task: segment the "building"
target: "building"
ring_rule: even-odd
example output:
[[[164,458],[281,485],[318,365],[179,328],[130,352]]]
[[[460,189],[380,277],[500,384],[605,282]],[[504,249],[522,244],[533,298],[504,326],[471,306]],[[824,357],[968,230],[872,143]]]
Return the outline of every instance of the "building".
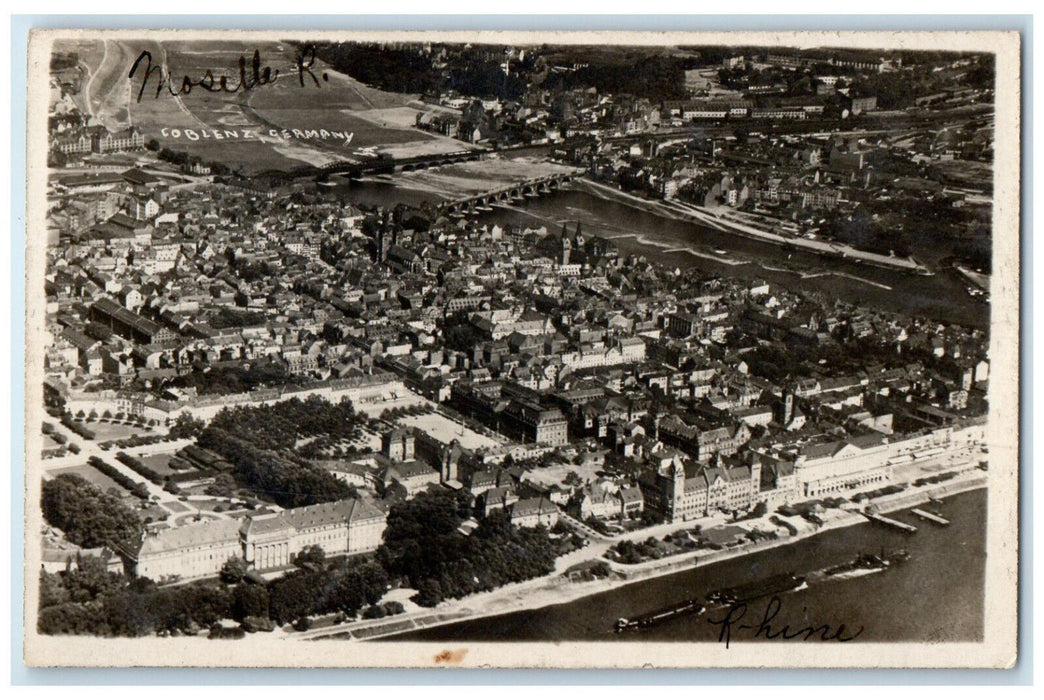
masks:
[[[658,425],[658,437],[664,444],[674,446],[684,451],[698,461],[706,463],[719,454],[724,455],[733,455],[751,439],[750,423],[744,420],[719,426],[699,425],[690,425],[673,416],[661,420]]]
[[[173,331],[135,313],[109,298],[103,297],[94,302],[90,308],[90,319],[105,325],[117,335],[141,344],[156,344],[173,340],[177,337]]]
[[[843,104],[850,114],[857,115],[862,113],[876,110],[877,106],[877,96],[851,96],[843,98]]]
[[[568,444],[568,420],[559,408],[546,408],[534,402],[514,398],[504,410],[501,424],[506,434],[525,442],[556,446]]]
[[[550,529],[558,523],[560,512],[556,505],[544,497],[537,497],[518,501],[511,506],[511,523],[517,527],[535,527],[542,525]]]
[[[644,361],[646,354],[646,345],[640,338],[623,338],[613,345],[608,347],[602,346],[590,346],[582,345],[577,351],[565,352],[561,356],[562,365],[576,369],[582,369],[596,367],[607,367],[624,364],[635,364]]]
[[[97,153],[106,153],[119,151],[138,150],[144,148],[144,136],[135,126],[119,132],[97,132],[92,135],[92,150]]]
[[[420,492],[440,482],[441,476],[440,472],[424,462],[413,460],[409,460],[389,466],[385,471],[383,481],[385,494],[395,493],[406,499],[410,499]]]
[[[413,460],[415,453],[415,438],[413,432],[399,427],[387,432],[382,435],[382,453],[391,460],[396,461],[402,461]]]
[[[239,533],[241,522],[236,520],[223,519],[197,523],[146,534],[136,555],[132,570],[138,576],[158,581],[167,577],[178,577],[185,579],[216,575],[227,560],[233,557],[243,557],[243,547]]]
[[[801,495],[805,497],[814,497],[864,487],[889,483],[892,477],[893,465],[890,458],[894,455],[885,437],[878,432],[846,440],[806,445],[798,452],[795,461],[795,473]]]
[[[702,467],[675,454],[654,460],[658,464],[655,469],[643,475],[639,482],[646,506],[660,513],[670,521],[683,521],[707,516],[717,511],[733,512],[750,510],[760,500],[761,482],[761,468],[759,459],[749,465],[725,460],[718,466]]]
[[[284,568],[292,564],[292,558],[307,546],[319,545],[327,555],[355,554],[374,550],[380,545],[385,527],[385,513],[354,498],[338,501],[290,509],[275,513],[248,516],[239,520],[226,519],[203,522],[146,534],[138,551],[131,556],[131,569],[137,576],[159,580],[166,577],[194,578],[217,575],[226,561],[233,557],[241,558],[257,570]]]

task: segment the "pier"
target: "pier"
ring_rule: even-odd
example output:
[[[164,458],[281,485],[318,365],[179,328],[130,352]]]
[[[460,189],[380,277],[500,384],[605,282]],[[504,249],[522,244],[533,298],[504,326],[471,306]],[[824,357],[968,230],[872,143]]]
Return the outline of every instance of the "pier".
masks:
[[[915,508],[910,511],[920,518],[934,523],[940,525],[945,526],[950,525],[950,521],[936,514]]]
[[[916,533],[918,529],[914,526],[876,513],[863,513],[869,520],[909,533]]]

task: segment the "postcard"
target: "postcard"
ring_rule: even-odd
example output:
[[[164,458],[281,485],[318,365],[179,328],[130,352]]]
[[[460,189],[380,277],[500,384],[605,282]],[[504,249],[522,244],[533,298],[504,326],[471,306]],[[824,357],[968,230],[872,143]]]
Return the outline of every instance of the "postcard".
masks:
[[[438,32],[39,30],[30,34],[26,249],[25,660],[29,666],[712,668],[1008,668],[1016,662],[1019,462],[1020,38],[1017,32]]]

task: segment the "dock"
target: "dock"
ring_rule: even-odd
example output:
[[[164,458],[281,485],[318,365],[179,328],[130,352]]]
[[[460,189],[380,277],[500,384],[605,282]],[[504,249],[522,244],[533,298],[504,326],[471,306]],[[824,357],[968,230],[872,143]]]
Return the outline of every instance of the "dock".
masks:
[[[916,533],[918,529],[914,526],[876,513],[864,513],[865,516],[872,521],[909,533]]]
[[[922,519],[927,520],[936,524],[945,526],[950,525],[950,521],[936,514],[915,508],[911,510],[912,513]]]

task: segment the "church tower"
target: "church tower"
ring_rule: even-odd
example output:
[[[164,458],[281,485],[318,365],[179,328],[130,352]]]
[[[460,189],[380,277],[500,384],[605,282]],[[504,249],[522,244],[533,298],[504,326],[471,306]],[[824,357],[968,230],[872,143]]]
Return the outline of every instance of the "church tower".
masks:
[[[752,454],[752,461],[750,466],[751,474],[751,498],[750,507],[754,507],[760,500],[761,482],[761,471],[762,469],[760,456],[756,452]]]
[[[777,422],[784,427],[790,424],[793,418],[795,397],[793,385],[789,377],[782,383],[781,396],[779,403],[775,405],[774,416]]]
[[[675,458],[671,467],[672,479],[671,504],[671,518],[676,521],[685,519],[682,512],[686,488],[686,478],[684,465],[680,459]]]
[[[789,425],[793,417],[795,396],[793,388],[789,386],[784,390],[783,397],[783,418],[782,425]]]

